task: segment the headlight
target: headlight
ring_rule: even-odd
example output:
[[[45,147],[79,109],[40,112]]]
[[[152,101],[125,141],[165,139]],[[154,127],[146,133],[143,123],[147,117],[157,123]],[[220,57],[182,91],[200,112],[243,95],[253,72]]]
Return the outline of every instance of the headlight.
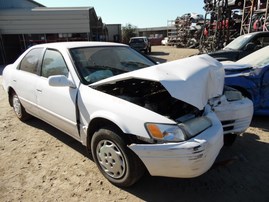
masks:
[[[187,121],[183,123],[172,125],[167,124],[147,123],[146,126],[147,131],[148,131],[152,138],[158,141],[173,142],[177,142],[184,141],[193,137],[204,131],[212,125],[212,123],[209,118],[203,117],[199,117]]]
[[[197,135],[202,132],[208,128],[212,126],[212,123],[210,119],[206,117],[199,117],[187,121],[183,123],[179,124],[179,128],[180,126],[186,133],[188,137],[189,138],[193,137]]]
[[[243,97],[241,92],[233,88],[226,86],[224,88],[224,94],[226,97],[228,101],[234,101],[241,100]]]
[[[159,124],[152,123],[147,123],[146,126],[147,130],[153,139],[158,140],[166,141],[171,142],[177,142],[186,140],[186,136],[182,130],[178,127],[178,125]]]

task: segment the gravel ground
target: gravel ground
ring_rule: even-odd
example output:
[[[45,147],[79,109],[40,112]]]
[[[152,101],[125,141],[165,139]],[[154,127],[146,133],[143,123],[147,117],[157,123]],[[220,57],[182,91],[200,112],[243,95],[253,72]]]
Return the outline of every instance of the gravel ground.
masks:
[[[15,116],[8,104],[7,97],[1,86],[0,88],[0,201],[125,201],[223,201],[259,201],[263,202],[269,201],[269,132],[268,117],[254,117],[250,127],[244,134],[240,135],[232,146],[223,148],[215,164],[208,172],[201,176],[193,179],[178,179],[159,177],[153,177],[146,175],[136,184],[132,188],[124,189],[113,186],[101,175],[91,158],[87,155],[86,150],[80,143],[40,120],[33,119],[26,123],[20,122]],[[151,57],[161,62],[170,61],[197,53],[197,50],[187,49],[178,49],[173,47],[153,46]],[[0,76],[0,83],[2,83],[2,76]]]

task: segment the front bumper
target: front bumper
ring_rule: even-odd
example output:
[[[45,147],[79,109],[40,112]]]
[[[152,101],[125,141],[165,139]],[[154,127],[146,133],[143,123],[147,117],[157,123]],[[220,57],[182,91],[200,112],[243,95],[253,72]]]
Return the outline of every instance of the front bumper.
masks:
[[[197,136],[191,139],[184,142],[176,143],[154,144],[133,144],[128,147],[135,152],[142,161],[152,176],[161,176],[183,178],[189,178],[196,177],[206,172],[213,164],[219,152],[223,145],[223,133],[222,126],[218,119],[214,113],[210,112],[208,115],[212,122],[212,126]]]
[[[243,99],[236,101],[222,101],[221,104],[216,107],[214,107],[214,110],[217,116],[221,122],[223,126],[224,134],[240,134],[244,132],[249,126],[251,122],[253,114],[253,104],[251,100],[247,98],[243,98]]]

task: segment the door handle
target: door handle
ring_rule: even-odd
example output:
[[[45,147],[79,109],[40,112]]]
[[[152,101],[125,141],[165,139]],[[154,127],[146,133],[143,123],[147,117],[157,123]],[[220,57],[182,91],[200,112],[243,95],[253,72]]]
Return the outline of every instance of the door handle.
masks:
[[[38,92],[42,93],[42,90],[40,89],[36,89]]]

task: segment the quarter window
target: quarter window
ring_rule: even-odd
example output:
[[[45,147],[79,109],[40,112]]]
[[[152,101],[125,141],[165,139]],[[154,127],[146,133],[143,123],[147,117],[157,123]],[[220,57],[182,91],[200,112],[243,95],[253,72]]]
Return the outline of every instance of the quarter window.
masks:
[[[33,49],[28,53],[26,55],[22,60],[20,66],[20,70],[35,74],[37,74],[38,65],[41,59],[41,56],[43,49],[39,48],[34,48],[36,49]]]
[[[43,77],[47,77],[54,75],[64,75],[68,77],[68,69],[64,60],[62,56],[58,51],[52,50],[47,50],[44,56],[42,67],[41,74]]]
[[[269,37],[263,37],[262,41],[261,39],[262,47],[268,46],[269,44]]]

